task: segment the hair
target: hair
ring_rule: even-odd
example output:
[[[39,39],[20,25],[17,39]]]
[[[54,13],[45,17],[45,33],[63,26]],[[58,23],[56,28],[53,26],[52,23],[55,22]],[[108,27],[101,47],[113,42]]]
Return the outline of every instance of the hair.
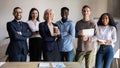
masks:
[[[44,16],[43,17],[45,21],[46,19],[46,14],[50,12],[52,12],[52,13],[54,17],[54,11],[51,9],[46,9],[44,12]],[[52,18],[52,20],[53,20],[53,19]]]
[[[16,10],[17,9],[21,9],[22,11],[22,8],[20,7],[15,7],[13,10],[13,14]]]
[[[100,17],[97,23],[98,26],[101,26],[99,25],[104,26],[103,22],[102,24],[102,19],[104,15],[107,15],[109,19],[109,24],[110,26],[114,26],[116,29],[116,25],[114,20],[112,16],[108,13],[103,13]]]
[[[62,7],[61,9],[61,13],[63,10],[68,10],[69,12],[69,8],[66,7]]]
[[[90,6],[86,5],[85,4],[82,8],[82,12],[85,8],[87,8],[91,9]]]
[[[37,21],[39,21],[39,13],[38,9],[34,8],[30,8],[32,9],[30,10],[28,20],[31,20],[32,18],[32,16],[31,15],[34,10],[36,10],[38,13]]]

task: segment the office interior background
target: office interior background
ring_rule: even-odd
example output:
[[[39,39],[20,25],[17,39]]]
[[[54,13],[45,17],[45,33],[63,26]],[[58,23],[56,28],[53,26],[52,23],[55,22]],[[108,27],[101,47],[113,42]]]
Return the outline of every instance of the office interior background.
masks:
[[[107,12],[111,14],[114,18],[115,20],[118,24],[118,33],[119,35],[120,33],[119,29],[120,27],[120,10],[119,3],[120,5],[120,0],[0,0],[0,61],[4,61],[5,60],[1,58],[4,58],[6,49],[9,42],[9,39],[4,39],[9,36],[8,35],[6,28],[6,23],[9,21],[13,20],[13,18],[14,18],[12,14],[13,10],[13,8],[18,6],[22,8],[23,12],[22,20],[25,21],[29,20],[28,19],[28,17],[30,9],[34,7],[38,9],[40,13],[40,20],[41,22],[44,21],[43,18],[43,14],[45,10],[45,9],[49,8],[53,9],[54,13],[55,13],[55,17],[53,21],[54,22],[55,22],[60,19],[61,19],[60,13],[60,9],[63,7],[68,7],[70,9],[69,18],[75,22],[75,23],[82,18],[81,10],[83,5],[88,5],[90,6],[92,11],[91,18],[95,20],[97,23],[97,20],[103,12],[104,13]],[[117,56],[116,58],[119,58],[120,57],[119,53],[120,55],[120,36],[118,35],[118,37],[115,49],[117,51],[115,51]],[[75,39],[74,41],[75,49],[76,47],[76,40],[78,39]],[[114,66],[116,63],[116,59],[114,59],[115,63],[113,63],[113,68],[115,68]],[[118,60],[120,61],[120,59],[117,59],[117,62]],[[120,66],[120,62],[118,62],[118,63]]]

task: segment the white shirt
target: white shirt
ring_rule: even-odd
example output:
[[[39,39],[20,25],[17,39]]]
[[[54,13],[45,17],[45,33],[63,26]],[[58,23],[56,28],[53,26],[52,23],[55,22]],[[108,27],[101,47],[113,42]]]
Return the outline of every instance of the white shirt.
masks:
[[[35,25],[32,20],[31,20],[27,21],[27,22],[32,32],[39,31],[39,23],[41,22],[37,21]],[[40,34],[36,34],[38,35],[32,35],[32,39],[34,37],[41,37]]]
[[[53,26],[48,26],[49,30],[50,30],[51,36],[54,36],[54,33]]]
[[[112,43],[115,43],[117,39],[116,35],[117,37],[116,32],[116,28],[112,26],[98,26],[99,32],[98,40],[104,41],[105,42],[107,40],[111,40],[112,42],[111,46],[112,45],[114,44]]]

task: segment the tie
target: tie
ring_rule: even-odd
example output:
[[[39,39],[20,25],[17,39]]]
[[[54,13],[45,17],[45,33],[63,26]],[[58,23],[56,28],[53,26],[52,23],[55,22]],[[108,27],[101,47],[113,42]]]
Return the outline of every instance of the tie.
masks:
[[[20,24],[21,30],[22,28],[22,22],[21,21],[17,22]]]

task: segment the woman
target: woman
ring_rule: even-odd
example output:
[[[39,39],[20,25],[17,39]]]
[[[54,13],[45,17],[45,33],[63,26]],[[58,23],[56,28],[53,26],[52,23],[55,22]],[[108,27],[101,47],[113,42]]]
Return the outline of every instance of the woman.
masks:
[[[54,17],[54,13],[53,13],[52,9],[47,9],[46,11],[45,9],[44,15],[44,19],[45,21],[41,23],[40,22],[39,29],[40,35],[42,36],[44,45],[44,49],[45,59],[47,61],[55,61],[55,56],[54,58],[55,54],[54,55],[55,51],[55,45],[57,37],[60,33],[56,24],[55,25],[52,21]],[[54,26],[56,28],[54,31]]]
[[[42,41],[41,37],[39,33],[39,22],[40,24],[39,17],[39,12],[36,8],[32,8],[29,13],[29,15],[28,22],[27,22],[29,26],[32,31],[33,35],[32,36],[29,40],[29,47],[30,57],[30,61],[41,61],[41,55],[42,45]]]
[[[116,40],[116,30],[115,26],[116,28],[115,23],[113,19],[109,13],[105,13],[103,14],[102,14],[98,22],[99,29],[98,27],[99,31],[98,41],[97,41],[100,46],[100,47],[96,55],[96,68],[111,68],[110,67],[114,54],[113,51],[113,47],[112,46],[114,42],[115,44]],[[103,63],[103,67],[102,66]]]

